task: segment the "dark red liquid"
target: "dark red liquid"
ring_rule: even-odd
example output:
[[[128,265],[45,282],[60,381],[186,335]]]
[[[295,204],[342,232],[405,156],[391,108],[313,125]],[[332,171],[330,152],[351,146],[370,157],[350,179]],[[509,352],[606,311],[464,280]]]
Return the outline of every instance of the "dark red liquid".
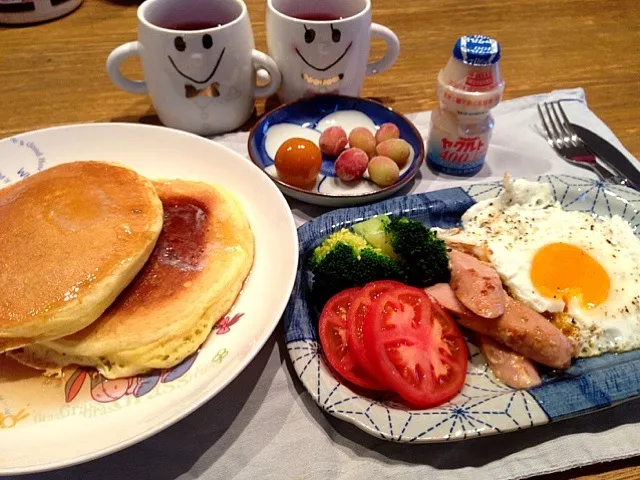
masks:
[[[306,13],[299,13],[291,15],[296,18],[301,20],[312,21],[334,21],[342,19],[342,17],[330,13],[314,12],[308,12]]]
[[[161,195],[164,211],[163,218],[164,222],[156,244],[147,262],[139,273],[112,305],[109,312],[116,311],[121,313],[168,298],[187,282],[195,279],[203,268],[207,243],[207,233],[211,228],[210,211],[208,207],[195,198],[187,196],[177,196],[173,193],[162,191]]]
[[[175,20],[174,22],[170,21],[164,22],[158,26],[168,29],[182,31],[186,31],[201,30],[215,28],[220,26],[227,22],[222,22],[214,20],[197,20],[193,21],[183,20]]]

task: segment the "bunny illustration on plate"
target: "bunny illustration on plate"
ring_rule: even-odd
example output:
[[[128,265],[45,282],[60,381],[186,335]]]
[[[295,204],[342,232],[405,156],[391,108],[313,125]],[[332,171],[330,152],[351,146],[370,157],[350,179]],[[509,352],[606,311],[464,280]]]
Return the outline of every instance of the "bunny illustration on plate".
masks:
[[[168,383],[174,381],[184,375],[193,365],[197,356],[197,352],[173,368],[155,371],[147,374],[128,378],[107,379],[93,369],[79,368],[71,375],[65,385],[65,401],[70,404],[80,392],[87,378],[90,377],[90,393],[93,400],[102,403],[108,403],[117,401],[127,395],[133,395],[136,399],[150,393],[159,383]]]

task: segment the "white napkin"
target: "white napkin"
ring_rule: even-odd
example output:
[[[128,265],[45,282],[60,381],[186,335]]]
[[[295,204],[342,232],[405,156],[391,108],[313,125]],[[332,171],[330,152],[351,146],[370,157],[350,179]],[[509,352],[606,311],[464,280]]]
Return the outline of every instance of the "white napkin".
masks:
[[[87,464],[37,476],[38,480],[87,479],[95,480],[284,479],[308,480],[386,478],[402,479],[509,480],[564,470],[589,464],[640,455],[640,402],[636,400],[599,412],[560,422],[512,433],[448,444],[414,445],[388,443],[363,433],[355,427],[325,414],[311,399],[293,372],[283,340],[283,331],[279,327],[254,361],[227,388],[189,417],[163,432],[120,453]],[[433,175],[425,165],[421,172],[422,177],[403,193],[426,191],[499,178],[507,171],[516,176],[562,173],[590,176],[588,172],[568,164],[556,156],[536,128],[539,123],[536,108],[538,102],[564,98],[577,100],[565,108],[570,119],[591,129],[621,147],[614,135],[587,107],[583,90],[574,89],[506,101],[495,109],[496,127],[485,168],[475,177],[467,179]],[[298,225],[325,210],[291,201]],[[245,156],[247,132],[216,138]],[[409,116],[427,139],[430,113],[425,112]]]
[[[532,177],[549,174],[568,174],[592,178],[597,178],[591,171],[570,164],[557,156],[547,143],[542,128],[537,109],[538,103],[563,99],[572,101],[563,103],[563,108],[571,122],[582,125],[605,138],[618,148],[640,168],[640,162],[628,152],[607,126],[588,108],[584,91],[580,88],[528,96],[502,102],[493,112],[495,119],[495,127],[484,168],[473,177],[457,177],[433,172],[424,164],[414,182],[397,194],[399,195],[424,192],[474,183],[494,181],[502,178],[505,172],[520,177]],[[289,203],[293,211],[297,226],[330,210],[289,199]],[[247,147],[248,132],[221,135],[214,139],[248,158]],[[428,137],[431,112],[422,112],[407,115],[414,123],[426,141]]]

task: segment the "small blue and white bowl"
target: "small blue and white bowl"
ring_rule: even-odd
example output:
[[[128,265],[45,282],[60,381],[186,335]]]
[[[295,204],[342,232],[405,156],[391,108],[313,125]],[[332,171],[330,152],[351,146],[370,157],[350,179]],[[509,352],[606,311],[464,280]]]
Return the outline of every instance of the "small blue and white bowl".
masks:
[[[419,170],[425,155],[423,138],[413,123],[404,116],[377,102],[362,98],[337,95],[322,95],[296,101],[282,106],[266,114],[252,129],[248,142],[248,149],[250,157],[255,164],[270,176],[284,194],[305,202],[323,206],[338,207],[350,206],[374,202],[390,196],[411,182]],[[328,127],[336,125],[343,127],[348,134],[355,127],[366,127],[374,133],[382,123],[392,122],[399,127],[401,138],[409,143],[411,150],[410,160],[400,172],[400,176],[397,182],[389,187],[381,188],[365,178],[356,182],[344,183],[337,177],[334,167],[335,158],[323,154],[323,163],[315,186],[308,190],[288,185],[279,179],[274,164],[275,153],[285,140],[295,137],[308,139],[318,144],[321,133]]]

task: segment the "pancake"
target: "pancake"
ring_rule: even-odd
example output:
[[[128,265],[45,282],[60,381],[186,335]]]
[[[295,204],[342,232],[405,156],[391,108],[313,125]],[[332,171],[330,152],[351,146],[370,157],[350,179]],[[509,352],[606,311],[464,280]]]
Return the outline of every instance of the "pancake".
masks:
[[[213,326],[233,305],[252,266],[254,250],[253,235],[242,208],[230,193],[221,188],[195,182],[174,181],[154,184],[164,207],[164,225],[156,246],[145,267],[102,317],[85,329],[67,337],[26,347],[10,354],[15,359],[32,367],[46,370],[48,374],[57,374],[62,366],[75,365],[96,367],[103,376],[110,379],[136,375],[155,369],[175,366],[198,349],[210,333]]]
[[[52,167],[0,190],[0,316],[0,353],[34,342],[59,338],[82,329],[97,319],[139,272],[150,255],[162,227],[162,206],[152,183],[128,168],[101,162],[73,162]]]

